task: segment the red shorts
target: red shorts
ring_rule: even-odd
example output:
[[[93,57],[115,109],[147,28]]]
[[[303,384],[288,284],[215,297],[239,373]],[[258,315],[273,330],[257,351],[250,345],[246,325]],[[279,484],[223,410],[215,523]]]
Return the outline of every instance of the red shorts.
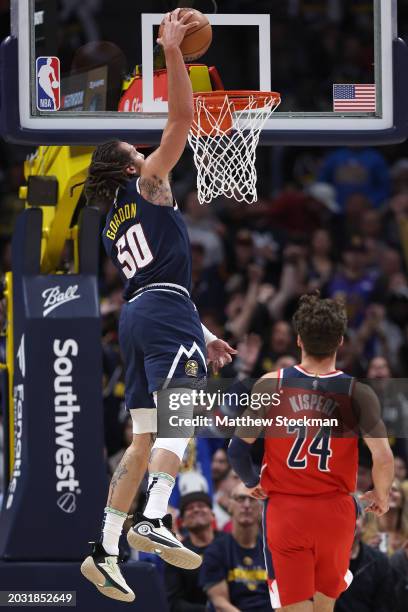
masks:
[[[356,504],[352,496],[345,494],[311,497],[277,494],[271,494],[265,506],[264,523],[265,554],[268,573],[268,581],[272,607],[277,608],[312,599],[316,591],[335,599],[351,584],[352,576],[349,567],[351,550],[355,529],[357,514]]]

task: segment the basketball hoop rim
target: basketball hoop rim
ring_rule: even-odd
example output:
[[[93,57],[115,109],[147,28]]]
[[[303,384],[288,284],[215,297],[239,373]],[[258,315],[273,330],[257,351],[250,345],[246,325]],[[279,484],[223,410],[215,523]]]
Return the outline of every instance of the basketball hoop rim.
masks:
[[[273,101],[273,106],[277,106],[281,101],[281,97],[280,93],[272,91],[244,90],[213,90],[215,91],[195,92],[193,93],[194,105],[196,109],[199,100],[203,100],[205,102],[210,102],[212,108],[221,110],[226,98],[228,98],[229,103],[240,106],[246,106],[251,101],[255,101],[255,108],[261,108],[266,105],[264,101],[269,100]]]
[[[278,92],[249,90],[217,90],[204,92],[194,92],[194,117],[188,136],[188,141],[194,153],[194,160],[197,170],[197,189],[200,204],[206,203],[220,195],[240,201],[252,202],[257,201],[255,160],[260,131],[265,123],[281,102],[281,96]]]

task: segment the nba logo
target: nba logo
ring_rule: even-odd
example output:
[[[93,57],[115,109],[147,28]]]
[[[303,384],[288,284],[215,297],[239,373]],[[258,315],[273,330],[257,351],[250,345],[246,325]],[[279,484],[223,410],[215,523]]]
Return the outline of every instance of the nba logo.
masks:
[[[60,107],[60,63],[59,58],[52,56],[47,57],[38,57],[36,60],[36,105],[38,110],[43,111],[57,111]]]

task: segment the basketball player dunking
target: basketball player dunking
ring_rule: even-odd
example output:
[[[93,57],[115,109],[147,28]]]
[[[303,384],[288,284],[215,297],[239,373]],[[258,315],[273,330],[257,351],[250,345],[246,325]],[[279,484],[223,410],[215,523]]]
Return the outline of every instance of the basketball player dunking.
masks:
[[[186,32],[198,23],[185,24],[191,14],[187,12],[181,18],[177,9],[166,16],[160,43],[165,52],[168,81],[168,120],[159,146],[147,159],[130,144],[116,141],[98,146],[93,155],[85,188],[89,204],[109,203],[110,207],[103,235],[104,245],[126,284],[124,295],[126,302],[122,309],[119,326],[119,341],[125,364],[125,401],[133,420],[133,442],[124,455],[112,478],[104,516],[101,541],[94,544],[92,553],[82,564],[81,571],[104,595],[124,601],[133,601],[135,595],[123,578],[118,565],[118,544],[123,525],[144,474],[149,469],[148,498],[144,512],[134,517],[134,525],[128,533],[128,543],[136,549],[160,554],[163,559],[180,567],[192,569],[201,565],[201,557],[183,546],[171,531],[171,515],[167,514],[168,502],[183,455],[193,431],[191,427],[179,432],[179,437],[155,439],[148,467],[149,455],[157,429],[157,408],[178,380],[183,390],[206,376],[207,358],[216,370],[229,362],[236,351],[201,325],[198,314],[189,294],[191,287],[191,254],[187,230],[170,188],[169,173],[183,153],[193,117],[193,101],[191,84],[179,46]],[[192,416],[192,405],[179,408],[180,416]]]
[[[394,473],[393,457],[381,418],[378,399],[371,389],[335,368],[336,351],[342,343],[347,323],[344,307],[335,301],[322,299],[317,295],[302,296],[294,321],[298,345],[301,349],[301,364],[265,375],[255,386],[253,392],[279,393],[280,406],[266,408],[266,415],[276,417],[267,423],[263,464],[259,475],[251,460],[251,446],[261,431],[237,430],[229,446],[229,455],[233,468],[244,481],[253,497],[265,500],[264,521],[265,554],[272,607],[287,612],[332,612],[336,598],[345,590],[352,580],[349,564],[358,508],[354,496],[358,464],[358,431],[362,434],[372,454],[373,464],[372,473],[374,488],[362,496],[367,510],[380,516],[388,510],[388,499]],[[339,417],[325,420],[324,416]]]

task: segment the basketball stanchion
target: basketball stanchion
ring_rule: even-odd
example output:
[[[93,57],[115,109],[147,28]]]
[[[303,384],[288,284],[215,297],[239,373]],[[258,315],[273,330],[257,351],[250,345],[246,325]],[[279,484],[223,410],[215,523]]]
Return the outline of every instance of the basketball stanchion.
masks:
[[[41,207],[30,207],[19,215],[13,236],[12,251],[12,285],[7,287],[9,304],[13,304],[13,353],[7,374],[11,377],[12,406],[14,427],[10,447],[14,448],[9,479],[0,514],[0,583],[4,590],[41,592],[53,596],[55,592],[75,593],[74,606],[81,612],[95,608],[96,594],[88,583],[80,579],[79,565],[89,548],[88,541],[90,534],[99,535],[101,517],[96,510],[104,507],[108,485],[104,456],[100,321],[97,272],[98,267],[99,212],[91,207],[82,211],[78,225],[78,274],[41,274],[40,268],[43,215]],[[131,584],[138,584],[138,597],[164,612],[167,608],[153,566],[147,563],[128,562],[122,571]],[[96,607],[102,612],[120,610],[123,603],[100,597]]]
[[[12,294],[7,295],[13,306],[13,335],[14,357],[11,367],[14,427],[11,443],[14,449],[10,463],[11,471],[0,518],[0,558],[13,561],[30,560],[34,561],[80,559],[86,549],[90,525],[98,530],[98,520],[92,508],[97,499],[103,504],[106,486],[106,477],[103,464],[103,422],[102,395],[100,386],[102,362],[97,272],[98,266],[97,249],[99,214],[95,209],[86,209],[81,215],[79,227],[79,247],[80,269],[78,274],[40,274],[40,263],[43,216],[41,208],[32,207],[25,210],[17,220],[12,243]],[[90,376],[82,376],[87,370]]]
[[[256,181],[257,177],[255,165],[256,149],[262,127],[281,102],[280,94],[276,92],[244,91],[213,91],[194,93],[194,119],[188,140],[194,154],[194,160],[197,171],[197,185],[199,204],[208,203],[220,195],[249,203],[257,201]]]

